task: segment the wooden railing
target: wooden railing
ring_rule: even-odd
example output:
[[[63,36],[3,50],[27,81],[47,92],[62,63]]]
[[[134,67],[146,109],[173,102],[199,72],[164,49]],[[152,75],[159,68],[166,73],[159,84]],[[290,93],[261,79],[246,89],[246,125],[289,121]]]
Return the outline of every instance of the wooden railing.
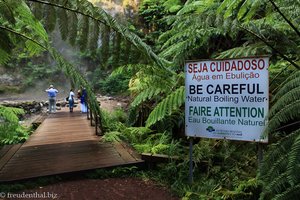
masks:
[[[98,135],[103,135],[102,129],[102,125],[101,116],[100,116],[94,112],[90,110],[90,105],[88,101],[87,106],[87,119],[90,120],[90,124],[95,127],[95,134]]]

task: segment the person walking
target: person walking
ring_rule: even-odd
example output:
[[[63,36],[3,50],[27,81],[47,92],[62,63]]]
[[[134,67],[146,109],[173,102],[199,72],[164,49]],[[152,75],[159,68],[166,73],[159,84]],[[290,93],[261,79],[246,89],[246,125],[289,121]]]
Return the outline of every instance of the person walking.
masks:
[[[80,96],[81,110],[82,113],[86,113],[87,111],[87,93],[85,88],[82,88]]]
[[[74,104],[74,97],[75,95],[72,89],[71,89],[68,97],[69,107],[70,112],[73,112]]]
[[[49,107],[48,112],[51,113],[55,113],[56,111],[56,97],[58,92],[59,91],[52,86],[54,85],[50,85],[48,89],[44,90],[48,93],[49,105]]]

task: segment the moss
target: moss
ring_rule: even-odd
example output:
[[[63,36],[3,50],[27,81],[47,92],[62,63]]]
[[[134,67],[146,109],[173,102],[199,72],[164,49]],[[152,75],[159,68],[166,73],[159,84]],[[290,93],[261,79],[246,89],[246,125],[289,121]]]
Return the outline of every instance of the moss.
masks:
[[[14,86],[0,85],[0,94],[7,94],[16,93],[20,93],[22,90],[22,86]]]

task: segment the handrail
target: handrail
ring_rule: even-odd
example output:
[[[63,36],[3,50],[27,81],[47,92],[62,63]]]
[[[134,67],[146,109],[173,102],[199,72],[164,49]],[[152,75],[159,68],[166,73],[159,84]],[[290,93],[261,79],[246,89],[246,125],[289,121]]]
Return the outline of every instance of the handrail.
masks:
[[[90,109],[90,103],[91,102],[87,101],[87,119],[91,121],[90,122],[91,126],[95,126],[95,134],[98,135],[102,135],[102,125],[101,116],[100,116],[94,112]]]

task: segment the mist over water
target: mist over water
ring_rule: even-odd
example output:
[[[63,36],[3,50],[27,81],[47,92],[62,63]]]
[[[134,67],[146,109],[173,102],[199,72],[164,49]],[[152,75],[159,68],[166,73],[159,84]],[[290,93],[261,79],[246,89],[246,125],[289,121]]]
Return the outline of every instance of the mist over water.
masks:
[[[53,77],[45,77],[33,83],[33,85],[26,88],[18,93],[0,93],[0,101],[8,100],[17,101],[32,101],[30,100],[39,101],[44,101],[48,99],[45,91],[51,83],[59,91],[57,99],[65,99],[69,93],[71,86],[71,84],[68,77],[65,76],[63,72],[61,72],[60,75]],[[81,72],[83,76],[87,77],[89,66],[90,65],[88,61],[80,58],[80,52],[78,48],[72,46],[66,41],[62,40],[58,25],[57,24],[55,30],[51,33],[49,35],[52,45],[64,58]],[[107,1],[100,2],[97,0],[92,1],[96,6],[100,6],[107,12],[113,16],[120,14],[127,15],[133,11],[132,9],[137,6],[139,2],[138,0],[134,0],[133,6],[124,8],[121,0]],[[57,67],[55,61],[49,56],[44,62],[47,66],[55,68]],[[72,88],[75,92],[79,88]],[[48,80],[54,80],[52,81],[46,81]],[[99,41],[100,46],[101,41]]]
[[[57,99],[65,99],[71,89],[71,85],[69,79],[65,76],[63,72],[59,74],[53,75],[53,77],[45,77],[33,83],[33,85],[25,88],[19,93],[9,93],[0,94],[0,101],[10,100],[13,101],[44,101],[48,99],[47,94],[45,90],[49,88],[50,84],[54,85],[55,88],[59,91]],[[61,39],[60,33],[57,29],[52,33],[48,35],[51,39],[53,47],[57,49],[65,59],[69,62],[75,67],[81,66],[79,70],[85,73],[86,66],[83,62],[79,57],[79,51],[74,47],[73,47],[66,42]],[[56,62],[49,57],[44,61],[47,66],[51,67],[56,68]],[[51,79],[53,81],[47,81]]]

